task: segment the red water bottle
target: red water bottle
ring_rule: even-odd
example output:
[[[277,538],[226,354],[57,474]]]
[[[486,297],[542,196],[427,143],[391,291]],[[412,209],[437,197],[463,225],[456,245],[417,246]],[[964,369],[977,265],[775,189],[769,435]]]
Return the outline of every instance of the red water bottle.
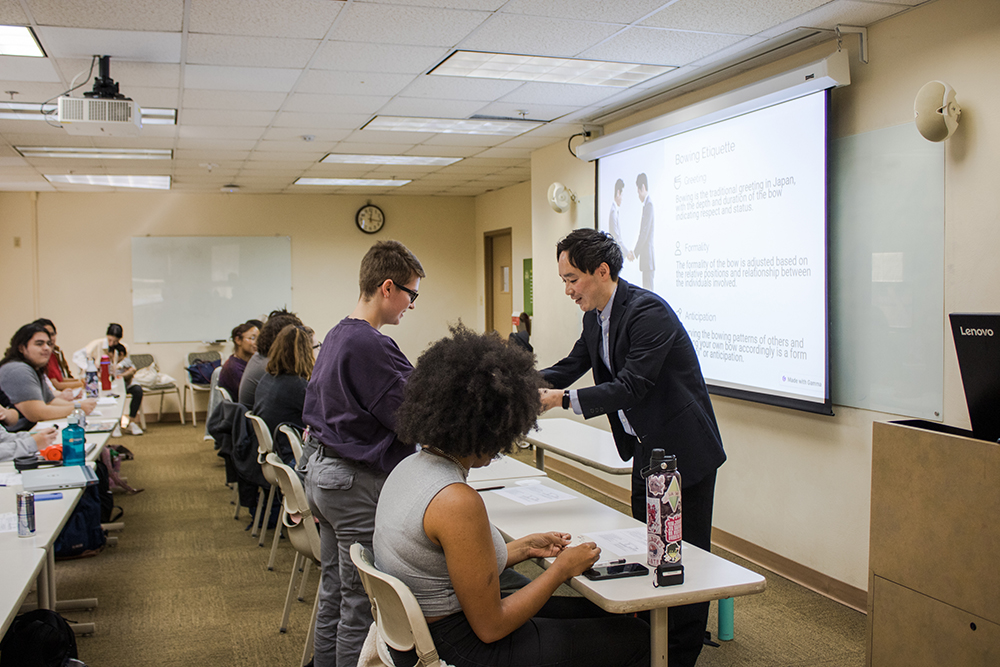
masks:
[[[111,390],[110,367],[110,358],[106,355],[102,355],[100,363],[100,378],[102,390],[107,391]]]

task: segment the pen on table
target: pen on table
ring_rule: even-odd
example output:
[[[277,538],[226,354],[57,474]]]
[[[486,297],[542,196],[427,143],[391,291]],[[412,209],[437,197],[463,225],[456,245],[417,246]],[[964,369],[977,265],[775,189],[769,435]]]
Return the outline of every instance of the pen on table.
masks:
[[[605,567],[624,564],[626,563],[626,558],[621,558],[619,559],[601,562],[596,562],[592,567]]]
[[[499,485],[501,486],[496,486],[481,488],[477,488],[476,490],[481,493],[483,492],[495,490],[499,490],[505,488],[503,485]]]

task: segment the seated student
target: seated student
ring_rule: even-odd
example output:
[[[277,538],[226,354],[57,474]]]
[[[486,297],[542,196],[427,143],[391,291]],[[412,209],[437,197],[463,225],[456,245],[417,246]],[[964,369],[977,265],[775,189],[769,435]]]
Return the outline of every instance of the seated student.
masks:
[[[45,429],[34,434],[24,433],[11,433],[0,424],[0,461],[10,461],[17,457],[34,455],[56,442],[57,430],[53,428]]]
[[[33,323],[22,326],[12,337],[9,346],[0,362],[0,384],[12,405],[24,418],[14,427],[18,430],[28,430],[40,421],[59,419],[66,417],[73,412],[75,405],[83,409],[86,414],[90,414],[96,406],[96,399],[82,399],[74,402],[55,396],[44,381],[44,374],[52,349],[49,335],[41,324]]]
[[[73,390],[83,388],[84,384],[82,380],[74,378],[61,349],[56,343],[57,333],[54,323],[50,319],[40,318],[35,322],[42,325],[49,334],[53,349],[46,370],[46,375],[56,390],[61,391],[68,389]]]
[[[218,386],[224,388],[228,393],[232,401],[237,399],[241,380],[247,364],[257,350],[257,338],[260,330],[252,323],[247,322],[234,327],[230,335],[234,345],[234,352],[222,366],[218,380]]]
[[[293,313],[283,309],[272,311],[264,325],[260,330],[257,340],[257,351],[247,363],[240,384],[238,397],[232,397],[243,405],[247,410],[251,410],[254,404],[254,398],[258,382],[265,373],[270,348],[275,338],[282,329],[289,324],[302,325],[301,320]]]
[[[263,419],[274,438],[274,450],[287,465],[295,466],[294,456],[286,434],[274,432],[281,423],[291,423],[301,429],[305,428],[302,413],[307,385],[315,363],[313,348],[313,330],[301,325],[288,325],[282,329],[271,346],[265,375],[260,379],[255,394],[253,413]]]
[[[141,436],[143,432],[136,421],[142,403],[143,391],[141,385],[130,383],[137,370],[128,356],[127,347],[122,343],[123,329],[120,324],[112,323],[107,328],[105,337],[93,340],[84,347],[73,354],[73,362],[85,373],[89,361],[93,361],[98,370],[102,356],[108,355],[113,376],[124,378],[127,392],[131,398],[129,413],[128,427],[132,435]],[[121,426],[116,425],[111,437],[122,437]]]
[[[421,443],[423,450],[403,460],[386,479],[377,507],[373,548],[377,568],[406,582],[419,602],[441,659],[456,667],[491,665],[517,666],[634,667],[649,665],[649,625],[640,618],[610,615],[583,598],[550,598],[559,585],[594,565],[601,551],[593,542],[569,547],[571,535],[558,532],[532,534],[507,544],[489,520],[481,495],[465,482],[470,468],[485,466],[499,453],[511,451],[513,443],[533,427],[540,408],[538,388],[545,385],[533,366],[532,355],[492,334],[480,335],[460,325],[452,328],[452,336],[438,341],[422,354],[406,386],[404,401],[397,414],[397,433],[406,441]],[[555,557],[554,563],[533,581],[507,597],[500,597],[499,574],[504,568],[533,557]],[[396,667],[414,665],[416,654],[392,651]]]
[[[530,316],[525,312],[521,312],[518,319],[517,332],[509,334],[508,339],[512,344],[519,345],[528,351],[533,353],[533,348],[529,341],[530,339],[531,327]]]

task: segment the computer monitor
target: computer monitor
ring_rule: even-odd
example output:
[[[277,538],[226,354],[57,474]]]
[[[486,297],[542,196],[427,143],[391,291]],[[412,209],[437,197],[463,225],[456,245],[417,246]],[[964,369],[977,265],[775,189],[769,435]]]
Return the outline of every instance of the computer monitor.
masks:
[[[1000,313],[985,314],[975,313],[953,313],[949,315],[974,438],[996,442],[1000,439]]]

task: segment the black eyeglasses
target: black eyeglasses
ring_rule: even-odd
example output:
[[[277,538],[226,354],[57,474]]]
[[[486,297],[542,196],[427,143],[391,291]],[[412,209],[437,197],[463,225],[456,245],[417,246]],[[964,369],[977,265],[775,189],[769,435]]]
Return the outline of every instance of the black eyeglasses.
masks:
[[[411,305],[414,303],[419,295],[418,292],[397,284],[393,282],[396,287],[407,294],[408,294]]]

